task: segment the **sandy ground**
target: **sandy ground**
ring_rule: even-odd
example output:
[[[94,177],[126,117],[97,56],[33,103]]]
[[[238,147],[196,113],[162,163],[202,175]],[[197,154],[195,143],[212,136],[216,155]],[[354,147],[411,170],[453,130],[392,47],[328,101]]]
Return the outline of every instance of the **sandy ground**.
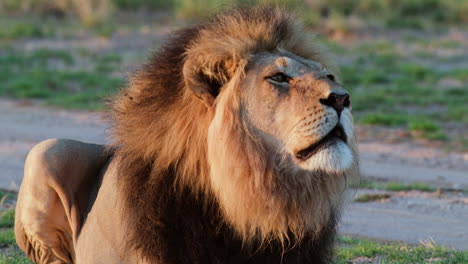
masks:
[[[347,206],[340,227],[340,233],[355,235],[383,240],[402,241],[415,244],[425,241],[433,241],[437,244],[459,249],[468,250],[468,198],[465,192],[424,193],[413,191],[392,193],[388,200],[364,203],[354,202]],[[48,138],[67,138],[96,143],[106,143],[106,127],[103,123],[103,113],[75,112],[43,107],[29,103],[0,99],[0,188],[16,190],[20,187],[23,171],[23,164],[29,149],[37,143]],[[361,168],[363,177],[380,181],[393,181],[405,183],[424,182],[436,187],[452,189],[468,189],[468,154],[446,152],[434,148],[403,144],[387,144],[363,139],[359,146],[361,155]],[[375,191],[369,190],[358,190],[353,196]]]
[[[4,100],[0,99],[0,166],[1,170],[0,175],[0,188],[3,188],[15,190],[19,189],[23,173],[23,167],[26,156],[28,152],[34,145],[43,140],[50,138],[68,138],[95,143],[105,143],[105,127],[101,119],[100,114],[85,112],[71,112],[48,108],[42,108],[35,106],[26,106],[17,102]]]

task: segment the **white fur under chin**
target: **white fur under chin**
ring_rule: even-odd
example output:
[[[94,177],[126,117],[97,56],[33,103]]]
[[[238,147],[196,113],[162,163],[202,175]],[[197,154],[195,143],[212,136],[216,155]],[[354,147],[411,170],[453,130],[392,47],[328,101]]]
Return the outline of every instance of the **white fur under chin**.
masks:
[[[326,148],[320,150],[307,160],[300,166],[304,169],[314,171],[320,170],[324,171],[328,173],[341,173],[351,168],[353,164],[354,159],[354,155],[351,149],[347,144],[340,140],[334,144]]]

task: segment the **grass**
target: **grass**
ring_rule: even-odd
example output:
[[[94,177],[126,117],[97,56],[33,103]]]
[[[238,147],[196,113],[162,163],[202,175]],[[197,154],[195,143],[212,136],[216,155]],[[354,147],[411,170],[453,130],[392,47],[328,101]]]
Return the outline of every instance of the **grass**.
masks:
[[[378,190],[395,192],[406,191],[434,192],[438,189],[424,183],[416,183],[406,184],[394,182],[389,182],[385,183],[373,182],[368,180],[364,180],[356,187],[363,189],[371,189]],[[361,195],[354,199],[355,202],[372,202],[385,200],[390,198],[392,196],[387,193],[376,193],[372,194],[366,193]]]
[[[363,44],[342,45],[331,41],[325,42],[338,56],[345,58],[347,62],[342,64],[342,82],[352,95],[353,112],[358,123],[374,125],[405,128],[412,137],[441,141],[459,137],[453,145],[458,145],[465,149],[466,135],[455,135],[446,124],[459,124],[462,128],[468,124],[466,103],[468,99],[468,67],[449,61],[457,58],[442,58],[437,55],[436,49],[459,49],[463,47],[462,43],[453,39],[423,38],[408,34],[405,46],[417,45],[416,51],[408,52],[399,47],[397,42],[381,40],[370,41]],[[119,54],[82,54],[78,51],[40,50],[26,52],[2,49],[0,53],[0,96],[15,98],[26,98],[41,99],[49,104],[70,108],[95,110],[102,107],[102,99],[114,93],[123,81],[116,73],[125,61]],[[312,25],[335,24],[335,28],[349,25],[348,19],[357,16],[366,19],[372,14],[387,22],[392,19],[406,23],[401,17],[424,22],[425,17],[438,23],[448,23],[456,20],[458,24],[468,22],[462,10],[468,10],[468,0],[458,1],[424,0],[364,0],[340,2],[319,0],[311,4],[307,1],[289,1],[280,1],[293,9],[298,9],[306,23]],[[2,39],[9,43],[19,38],[67,37],[70,32],[84,32],[67,20],[49,19],[44,20],[4,17],[0,16],[0,23],[6,26],[0,28],[0,45]],[[184,0],[162,1],[136,0],[112,0],[117,9],[134,10],[141,8],[171,10],[182,16],[207,16],[219,6],[227,6],[236,1],[249,4],[278,2],[274,0],[202,0],[188,1]],[[117,23],[102,23],[92,28],[93,34],[109,37],[119,30],[136,30]],[[444,87],[442,80],[449,79],[458,82],[460,86]],[[444,10],[443,17],[436,18],[440,10]],[[9,12],[17,7],[13,4]]]
[[[367,114],[361,119],[363,123],[367,124],[376,125],[394,126],[403,125],[407,123],[408,119],[406,115],[398,114],[389,114],[383,113],[377,112],[379,113],[371,113]]]
[[[387,183],[368,181],[370,180],[363,180],[355,187],[363,189],[371,189],[389,191],[413,191],[411,190],[426,192],[432,192],[436,191],[436,188],[424,183],[416,183],[406,184],[394,182],[387,182]]]
[[[447,75],[456,79],[458,79],[462,81],[468,81],[468,68],[457,68],[447,74]]]
[[[412,264],[422,263],[445,264],[463,264],[468,262],[468,252],[464,251],[458,251],[436,246],[432,243],[427,243],[423,245],[415,246],[411,246],[401,243],[384,243],[367,239],[360,239],[347,236],[343,236],[339,238],[340,247],[337,250],[337,257],[333,264],[341,264],[358,263],[357,260],[362,260],[376,261],[373,263]]]
[[[390,182],[392,183],[387,183],[385,187],[387,191],[409,191],[413,190],[425,192],[433,192],[437,189],[426,184],[421,183],[405,184],[398,183],[394,183]]]
[[[428,25],[460,24],[468,23],[468,0],[355,0],[351,1],[333,0],[317,0],[313,1],[299,0],[174,0],[93,0],[66,0],[62,1],[32,0],[4,0],[0,4],[0,14],[33,14],[43,16],[52,15],[77,17],[85,24],[95,26],[100,23],[107,22],[105,18],[117,10],[121,11],[130,10],[163,10],[167,12],[172,12],[179,16],[195,18],[205,17],[222,7],[238,4],[250,5],[263,4],[279,4],[296,10],[308,24],[319,26],[322,21],[339,29],[346,28],[349,18],[360,18],[368,23],[378,20],[380,24],[390,27],[422,28]]]
[[[338,240],[338,245],[336,251],[336,257],[332,264],[344,264],[355,263],[354,260],[361,260],[364,258],[370,260],[378,260],[378,263],[398,263],[405,264],[416,263],[435,263],[460,264],[467,263],[468,259],[468,252],[464,251],[456,251],[436,246],[432,243],[428,243],[418,246],[411,246],[401,243],[384,243],[372,240],[366,239],[355,238],[347,236],[341,236]],[[20,264],[33,263],[27,259],[24,253],[19,250],[15,242],[14,232],[12,228],[0,231],[0,248],[3,248],[0,258],[0,264]],[[8,213],[10,219],[14,218],[14,212],[12,209],[12,213]]]
[[[16,242],[14,234],[14,230],[12,228],[2,231],[0,231],[0,247],[8,247],[12,246],[16,244]]]
[[[385,243],[367,239],[355,238],[348,236],[341,236],[338,240],[338,246],[336,250],[336,256],[332,264],[339,264],[362,263],[357,261],[362,260],[376,261],[373,263],[412,264],[421,263],[454,264],[463,264],[468,262],[468,251],[457,251],[437,246],[432,243],[427,243],[417,246],[412,246],[402,243]],[[9,247],[6,253],[0,254],[0,264],[20,264],[33,263],[15,246],[13,230],[9,229],[0,233],[0,247]]]
[[[16,192],[3,189],[0,189],[0,198],[2,198],[6,196],[6,200],[8,201],[9,200],[16,200],[17,196],[17,193]]]
[[[463,84],[467,82],[468,68],[458,67],[448,70],[439,70],[427,64],[411,62],[403,54],[399,54],[392,45],[384,41],[377,41],[376,43],[345,47],[335,43],[328,45],[339,55],[356,54],[355,59],[342,67],[342,81],[352,94],[353,111],[358,122],[365,124],[404,127],[415,137],[433,140],[445,140],[449,137],[442,124],[449,122],[468,124],[468,117],[465,113],[468,99],[468,90],[464,87],[438,87],[439,81],[445,78],[451,78]],[[49,104],[78,109],[101,109],[101,99],[113,94],[122,83],[122,78],[115,77],[124,61],[121,55],[115,53],[97,54],[84,50],[67,51],[42,49],[26,52],[10,50],[0,53],[0,95],[15,98],[33,98],[42,99]]]
[[[358,16],[366,19],[379,18],[387,25],[395,27],[423,27],[427,21],[434,23],[463,23],[468,22],[468,2],[464,0],[459,1],[455,0],[397,0],[393,1],[381,0],[360,0],[354,1],[328,0],[304,1],[288,0],[279,1],[277,0],[189,0],[156,1],[138,0],[114,0],[114,3],[121,8],[132,8],[145,7],[173,9],[176,13],[195,16],[203,16],[212,12],[221,6],[237,3],[246,4],[280,4],[299,9],[307,10],[303,15],[312,16],[316,16],[319,11],[323,14],[327,13],[339,18],[346,18],[352,16]]]
[[[468,118],[466,114],[466,103],[468,99],[468,90],[466,84],[468,68],[458,66],[447,69],[436,67],[440,62],[438,58],[432,58],[419,61],[415,59],[408,59],[408,54],[382,41],[376,43],[359,45],[345,49],[336,49],[337,54],[344,56],[354,55],[354,59],[342,66],[342,81],[347,89],[350,90],[354,113],[357,121],[366,124],[399,127],[405,127],[415,137],[433,140],[445,140],[448,136],[442,125],[448,122],[460,123],[468,125]],[[440,80],[451,78],[455,83],[459,83],[461,87],[444,87]],[[445,63],[450,66],[450,61]]]
[[[17,194],[18,193],[1,189],[0,190],[0,228],[10,227],[13,226],[14,212],[14,210],[7,208],[11,208],[14,206],[17,199]]]
[[[440,130],[440,126],[432,121],[428,120],[411,120],[408,125],[409,130],[418,137],[421,137],[429,139],[438,140],[443,140],[447,139],[447,136]]]
[[[102,99],[114,93],[122,84],[122,79],[115,76],[114,72],[120,67],[120,57],[115,54],[106,54],[102,55],[88,54],[80,57],[79,52],[72,53],[68,51],[58,50],[39,49],[31,52],[20,52],[11,50],[0,56],[0,96],[20,98],[42,99],[49,104],[70,108],[88,109],[92,110],[102,108]]]
[[[18,247],[17,248],[13,227],[14,226],[15,210],[13,209],[9,209],[0,213],[0,264],[33,264]],[[8,195],[16,200],[16,193],[8,192],[0,190],[0,195]]]
[[[357,120],[365,124],[374,125],[380,125],[393,127],[398,126],[405,126],[415,138],[423,138],[431,140],[445,140],[449,137],[441,130],[439,123],[444,122],[444,117],[440,117],[439,115],[434,115],[421,113],[416,115],[411,115],[397,111],[393,112],[391,111],[387,113],[378,112],[372,113],[368,113],[362,116],[358,116]],[[460,121],[461,117],[457,116],[462,114],[462,112],[448,112],[448,116],[455,117],[450,121]],[[454,111],[461,111],[461,107]]]
[[[4,254],[0,254],[0,264],[32,264],[32,263],[25,255],[25,254],[16,247],[11,247],[11,250],[9,250],[5,253]]]
[[[397,0],[393,1],[381,0],[358,0],[354,1],[326,0],[307,1],[285,0],[281,1],[275,0],[174,0],[168,2],[172,3],[172,9],[177,15],[187,17],[205,17],[222,7],[238,3],[243,4],[278,4],[294,10],[300,15],[307,25],[318,27],[327,27],[339,31],[348,31],[351,27],[352,21],[358,19],[365,21],[364,24],[371,24],[375,22],[386,27],[401,28],[415,28],[419,29],[437,25],[441,25],[457,23],[468,23],[468,1],[464,0],[460,1],[454,0]],[[130,0],[116,0],[119,1],[127,2]]]
[[[388,194],[364,194],[353,200],[356,202],[371,202],[385,200],[390,198],[391,196]]]
[[[0,228],[9,228],[14,226],[15,212],[15,210],[14,209],[10,209],[0,213]]]
[[[0,23],[3,25],[0,28],[0,40],[4,41],[7,40],[12,40],[32,38],[36,38],[51,37],[54,33],[52,28],[48,28],[42,25],[33,23],[26,21],[18,21],[14,22],[5,20],[0,18]]]
[[[0,12],[0,35],[0,44],[5,43],[10,44],[17,40],[55,38],[63,38],[76,37],[77,34],[85,34],[91,36],[96,36],[109,38],[120,29],[133,28],[133,24],[129,24],[124,22],[114,21],[110,21],[97,23],[91,27],[87,27],[85,26],[75,19],[62,19],[54,17],[41,16],[32,12],[32,14],[20,15],[8,15],[2,16]]]

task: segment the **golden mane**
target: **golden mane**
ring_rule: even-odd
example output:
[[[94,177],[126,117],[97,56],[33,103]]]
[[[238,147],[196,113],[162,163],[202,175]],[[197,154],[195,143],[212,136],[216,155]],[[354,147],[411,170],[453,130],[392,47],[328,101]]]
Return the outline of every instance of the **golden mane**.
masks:
[[[235,93],[226,95],[219,100],[205,102],[196,97],[184,78],[184,65],[189,64],[211,84],[213,94],[218,94],[225,83],[235,86],[242,77],[249,58],[255,53],[282,49],[307,59],[315,60],[330,69],[334,68],[323,51],[302,28],[291,15],[277,8],[237,9],[219,14],[207,23],[172,34],[168,42],[151,58],[149,62],[130,77],[128,86],[112,102],[113,124],[111,130],[119,166],[119,188],[126,198],[130,237],[129,244],[142,251],[144,256],[157,258],[151,250],[162,243],[154,238],[162,228],[158,226],[163,208],[161,204],[167,204],[172,193],[183,198],[188,192],[202,198],[211,214],[233,225],[243,240],[258,239],[263,242],[276,239],[283,241],[291,237],[300,240],[305,234],[304,225],[315,230],[317,237],[324,229],[329,228],[341,203],[340,195],[344,188],[344,182],[340,175],[334,176],[340,180],[317,182],[315,177],[309,177],[307,182],[293,182],[282,179],[278,182],[276,175],[286,175],[291,168],[284,168],[268,159],[267,149],[257,142],[239,115],[238,99]],[[213,163],[226,164],[230,162],[240,164],[238,187],[243,186],[246,194],[251,188],[263,188],[265,196],[261,197],[240,197],[235,201],[225,197],[236,197],[235,193],[224,195],[219,192],[236,192],[228,178],[212,176],[217,173],[227,173]],[[254,201],[269,203],[268,194],[285,202],[281,205],[271,204],[270,219],[260,219],[267,207],[255,207]],[[225,136],[227,148],[221,153],[209,147],[210,137]],[[312,205],[318,212],[309,218],[301,219],[300,211]],[[210,126],[224,126],[222,135],[209,133]],[[264,221],[264,229],[253,226],[246,218],[251,216],[254,221]],[[239,215],[243,208],[227,211],[226,207],[250,206],[245,215]],[[298,194],[292,194],[282,185],[298,186]],[[307,204],[292,203],[296,197],[304,198]],[[217,108],[222,108],[224,112],[222,118],[216,115]],[[209,206],[219,204],[220,209],[210,209]],[[218,189],[221,183],[227,185],[225,190]],[[310,190],[306,193],[303,185]],[[167,186],[172,186],[171,190],[166,190]]]
[[[321,63],[331,69],[335,68],[322,48],[313,40],[313,36],[306,32],[302,28],[290,14],[278,8],[264,8],[239,9],[219,14],[206,24],[173,33],[170,39],[148,63],[130,77],[128,88],[123,90],[112,103],[113,113],[113,121],[112,134],[114,138],[114,145],[124,151],[143,158],[148,161],[157,161],[160,170],[165,170],[175,163],[179,167],[183,181],[191,186],[206,188],[207,180],[206,142],[208,128],[214,113],[208,109],[185,87],[182,73],[184,61],[193,60],[203,73],[221,84],[226,83],[236,71],[243,70],[247,61],[252,54],[263,51],[271,51],[278,48],[286,50],[304,58],[311,59]],[[195,179],[194,175],[200,175],[200,179]]]

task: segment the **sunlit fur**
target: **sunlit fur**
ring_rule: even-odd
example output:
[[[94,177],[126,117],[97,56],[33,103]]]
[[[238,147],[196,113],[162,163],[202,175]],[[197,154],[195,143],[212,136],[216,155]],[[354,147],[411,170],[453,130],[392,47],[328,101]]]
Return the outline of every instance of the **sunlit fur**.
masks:
[[[222,217],[246,243],[252,240],[264,242],[275,240],[286,242],[292,239],[297,242],[306,234],[310,235],[319,234],[331,219],[338,216],[347,179],[356,171],[356,153],[339,170],[332,170],[338,163],[317,157],[315,170],[304,169],[282,155],[271,154],[260,138],[251,131],[252,124],[241,114],[240,81],[245,75],[245,67],[254,54],[262,51],[285,50],[301,57],[316,61],[333,71],[334,67],[313,40],[289,14],[276,8],[257,8],[248,10],[240,9],[218,15],[210,22],[175,34],[169,42],[149,63],[130,78],[129,86],[113,102],[113,124],[112,133],[119,160],[120,188],[125,193],[128,207],[126,214],[129,218],[131,243],[148,255],[155,242],[148,225],[158,225],[141,219],[153,219],[147,215],[161,213],[149,205],[160,198],[150,189],[169,173],[175,177],[173,185],[179,188],[188,187],[207,201],[213,201],[219,206]],[[199,72],[223,85],[212,106],[208,107],[185,86],[182,71],[183,64],[189,60],[199,66]],[[353,148],[354,137],[351,124],[345,125]]]
[[[234,79],[226,89],[225,93],[220,95],[219,102],[214,119],[210,125],[208,137],[209,155],[209,162],[211,166],[211,182],[227,220],[237,229],[245,240],[256,238],[267,241],[273,239],[279,239],[287,243],[290,234],[294,234],[294,239],[300,238],[306,233],[318,234],[330,219],[331,215],[339,212],[345,185],[345,177],[350,176],[350,169],[355,165],[355,154],[346,146],[340,146],[323,150],[315,155],[307,162],[315,164],[302,169],[293,161],[291,156],[286,158],[280,154],[276,155],[265,147],[262,141],[250,131],[250,127],[256,125],[245,122],[240,112],[239,90]],[[329,156],[326,152],[338,152],[347,151],[343,156],[335,153]],[[341,164],[346,168],[335,167]]]
[[[339,122],[343,129],[349,140],[348,145],[341,141],[337,142],[335,147],[327,148],[320,151],[307,160],[302,166],[309,170],[321,170],[328,173],[339,173],[353,168],[356,158],[356,152],[354,138],[355,137],[354,133],[352,117],[349,110],[345,109],[341,115]],[[338,119],[329,118],[331,125],[329,129],[323,134],[327,134],[338,122]]]

